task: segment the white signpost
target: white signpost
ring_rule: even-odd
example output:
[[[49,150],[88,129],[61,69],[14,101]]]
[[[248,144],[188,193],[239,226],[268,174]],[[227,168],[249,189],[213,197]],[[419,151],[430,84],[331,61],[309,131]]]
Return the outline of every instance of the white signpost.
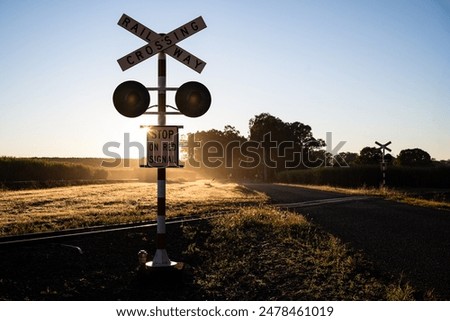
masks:
[[[177,28],[166,34],[160,34],[156,33],[147,27],[128,16],[123,14],[117,24],[142,39],[148,42],[148,44],[126,55],[118,60],[120,67],[124,71],[145,60],[163,51],[169,55],[197,72],[201,73],[206,64],[205,62],[181,48],[175,45],[177,43],[206,28],[206,24],[201,16]]]

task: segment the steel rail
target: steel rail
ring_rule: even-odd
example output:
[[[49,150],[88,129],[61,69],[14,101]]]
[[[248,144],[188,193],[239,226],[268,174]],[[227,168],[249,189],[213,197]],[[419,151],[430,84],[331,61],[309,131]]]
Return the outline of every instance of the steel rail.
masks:
[[[53,241],[60,239],[70,238],[93,235],[97,234],[117,232],[129,230],[138,229],[149,227],[157,227],[157,221],[145,221],[147,222],[130,223],[110,225],[96,226],[84,228],[73,229],[51,232],[33,233],[1,237],[0,240],[0,246],[15,245],[21,245],[44,242]],[[168,219],[166,223],[172,225],[211,219],[221,216],[230,212],[228,211],[220,211],[215,213],[217,214],[206,216],[197,216],[177,217],[172,219]]]

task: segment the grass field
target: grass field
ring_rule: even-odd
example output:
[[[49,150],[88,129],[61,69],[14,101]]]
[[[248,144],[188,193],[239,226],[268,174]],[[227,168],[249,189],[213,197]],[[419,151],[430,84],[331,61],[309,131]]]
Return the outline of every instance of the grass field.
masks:
[[[225,214],[196,224],[186,224],[177,228],[176,235],[170,242],[170,252],[191,266],[193,281],[176,292],[146,291],[140,292],[132,289],[134,267],[125,258],[136,251],[136,245],[143,241],[154,249],[146,234],[133,233],[104,240],[86,241],[81,245],[86,252],[86,266],[66,266],[57,272],[59,276],[55,278],[52,271],[62,264],[60,250],[56,251],[54,260],[47,248],[47,258],[39,264],[39,277],[35,279],[36,267],[30,270],[22,263],[20,269],[0,265],[4,275],[1,281],[0,299],[16,299],[55,300],[62,299],[159,300],[163,299],[174,300],[396,300],[433,299],[432,291],[418,294],[413,287],[399,276],[381,274],[373,263],[365,258],[364,253],[356,252],[331,235],[309,222],[301,215],[279,210],[265,204],[267,197],[236,184],[204,181],[167,184],[167,216]],[[55,230],[115,223],[154,220],[156,216],[156,183],[124,183],[19,191],[4,191],[0,197],[0,230],[3,235]],[[98,255],[102,256],[102,270],[95,262]],[[115,255],[104,256],[113,246]],[[34,263],[41,260],[38,250],[35,255]],[[26,248],[17,252],[18,257],[29,256],[20,253]],[[23,278],[28,273],[33,276]]]
[[[347,188],[324,185],[296,184],[280,184],[283,185],[292,185],[310,189],[335,192],[352,195],[362,195],[382,197],[386,199],[401,202],[415,206],[427,207],[445,209],[450,209],[450,189],[407,189],[385,188],[366,187],[356,188]]]
[[[3,191],[0,195],[0,235],[10,235],[57,230],[98,225],[147,221],[156,219],[157,192],[155,183],[137,183],[108,184],[66,187],[47,189],[38,189],[19,191]],[[207,215],[218,211],[233,210],[244,204],[255,204],[267,200],[264,195],[250,191],[233,183],[220,183],[201,180],[193,182],[167,184],[166,196],[167,200],[167,217],[172,217],[186,215]]]

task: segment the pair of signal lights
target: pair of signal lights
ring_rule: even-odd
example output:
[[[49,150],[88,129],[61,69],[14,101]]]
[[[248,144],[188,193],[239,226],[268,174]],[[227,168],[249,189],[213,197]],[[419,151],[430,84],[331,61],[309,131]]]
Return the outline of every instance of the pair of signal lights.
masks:
[[[134,80],[130,80],[122,83],[116,88],[113,94],[113,103],[117,111],[123,116],[132,118],[137,117],[145,113],[149,107],[150,103],[150,95],[147,88],[142,84]],[[201,116],[207,112],[211,104],[211,95],[208,89],[202,83],[191,81],[180,86],[176,91],[175,100],[176,105],[179,111],[186,116],[191,117],[197,117]]]

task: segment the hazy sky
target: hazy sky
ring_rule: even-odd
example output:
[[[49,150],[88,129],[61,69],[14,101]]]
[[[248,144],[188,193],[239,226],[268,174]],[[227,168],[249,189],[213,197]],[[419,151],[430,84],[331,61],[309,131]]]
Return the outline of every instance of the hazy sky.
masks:
[[[144,143],[145,135],[138,125],[158,123],[156,117],[147,115],[132,119],[121,116],[112,105],[112,92],[124,80],[134,79],[148,86],[157,86],[157,58],[153,57],[122,73],[116,60],[146,43],[117,25],[119,18],[125,13],[158,32],[168,32],[201,15],[209,27],[177,44],[208,63],[202,73],[198,74],[168,56],[168,86],[178,86],[189,80],[200,81],[208,87],[213,97],[213,103],[207,114],[195,119],[179,116],[168,116],[167,125],[184,125],[183,133],[232,125],[247,136],[249,119],[265,111],[287,122],[299,121],[311,126],[316,137],[325,139],[327,132],[332,132],[334,146],[340,141],[347,141],[341,151],[359,152],[363,147],[390,141],[394,157],[403,149],[420,147],[437,159],[450,159],[450,2],[446,0],[379,0],[375,1],[309,0],[137,1],[97,0],[0,0],[0,155],[15,156],[62,156],[101,157],[103,144],[112,141],[124,143],[124,133],[130,133],[132,140]],[[158,100],[152,91],[152,104]],[[168,103],[174,105],[173,97],[169,96]]]

